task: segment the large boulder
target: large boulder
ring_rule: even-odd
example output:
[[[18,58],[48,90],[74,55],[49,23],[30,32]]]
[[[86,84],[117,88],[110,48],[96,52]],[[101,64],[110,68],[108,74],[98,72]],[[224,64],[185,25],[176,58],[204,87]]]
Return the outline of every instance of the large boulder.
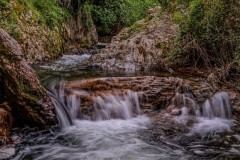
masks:
[[[34,71],[28,64],[23,57],[24,55],[21,46],[11,37],[4,30],[0,29],[0,103],[7,102],[10,109],[11,113],[4,108],[0,107],[1,111],[1,115],[5,115],[5,117],[12,116],[15,121],[15,125],[21,125],[26,124],[39,126],[43,127],[55,124],[56,120],[54,110],[54,106],[50,98],[47,94],[44,89],[40,84]],[[9,123],[8,126],[12,126]]]
[[[178,35],[178,25],[173,23],[171,19],[171,15],[164,13],[161,8],[157,7],[156,8],[149,10],[149,15],[146,19],[136,22],[133,26],[123,29],[117,36],[113,37],[112,41],[109,46],[102,50],[97,54],[92,56],[88,62],[89,66],[99,67],[103,69],[112,70],[121,70],[134,71],[156,69],[163,69],[167,70],[172,71],[165,63],[164,59],[173,49],[174,42],[174,38]]]

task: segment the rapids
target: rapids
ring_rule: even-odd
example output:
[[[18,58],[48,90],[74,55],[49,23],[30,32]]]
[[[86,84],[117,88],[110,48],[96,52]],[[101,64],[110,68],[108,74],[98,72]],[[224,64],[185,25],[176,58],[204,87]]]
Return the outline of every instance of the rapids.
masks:
[[[235,133],[232,129],[236,122],[232,118],[228,94],[224,92],[217,93],[202,104],[197,104],[192,95],[186,89],[186,94],[183,95],[184,102],[179,116],[173,116],[163,112],[153,112],[149,114],[145,114],[141,111],[140,107],[143,98],[139,93],[129,90],[125,93],[121,94],[109,94],[98,96],[93,96],[94,119],[84,117],[80,108],[81,104],[81,100],[77,95],[88,91],[82,90],[74,90],[71,94],[64,90],[65,82],[73,80],[66,74],[60,74],[68,72],[86,72],[94,77],[95,70],[87,70],[80,64],[90,56],[86,55],[80,55],[68,56],[66,55],[54,62],[40,65],[37,70],[41,81],[49,91],[49,95],[51,96],[56,107],[60,128],[51,129],[46,131],[35,131],[22,135],[23,142],[20,142],[17,146],[17,155],[12,159],[19,160],[67,160],[65,159],[74,160],[139,160],[186,159],[218,159],[223,158],[228,159],[236,159],[240,157],[240,135]],[[107,76],[130,76],[116,73],[115,73]],[[88,79],[82,75],[73,78],[75,79]],[[53,76],[48,77],[49,72],[59,77],[57,78]],[[190,102],[192,108],[187,107]]]

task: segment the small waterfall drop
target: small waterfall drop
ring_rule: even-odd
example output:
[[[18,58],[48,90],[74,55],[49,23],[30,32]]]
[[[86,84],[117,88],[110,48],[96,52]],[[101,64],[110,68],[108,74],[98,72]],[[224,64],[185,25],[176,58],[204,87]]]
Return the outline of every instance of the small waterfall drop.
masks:
[[[80,104],[80,99],[79,99],[74,95],[67,96],[65,99],[65,93],[64,86],[65,84],[62,80],[57,88],[56,86],[57,82],[53,82],[51,85],[51,91],[47,91],[53,102],[54,103],[57,116],[60,126],[64,128],[74,124],[74,119],[76,119],[78,111],[78,108]]]
[[[137,92],[127,91],[128,92],[122,95],[106,95],[102,97],[99,96],[95,97],[94,98],[94,102],[93,106],[96,112],[96,119],[99,120],[107,120],[116,118],[125,119],[129,119],[134,117],[134,115],[138,115],[140,114],[140,110],[139,99]]]
[[[205,101],[204,105],[202,106],[203,112],[203,117],[213,118],[216,117],[226,119],[230,119],[231,117],[231,109],[229,101],[229,97],[227,93],[225,92],[218,92],[210,99]]]
[[[111,93],[99,96],[92,96],[93,102],[92,106],[93,108],[93,117],[90,119],[97,120],[123,119],[130,119],[137,116],[141,114],[139,98],[140,100],[142,96],[137,94],[139,93],[128,90],[128,91],[120,93]],[[82,114],[81,111],[81,100],[79,96],[83,92],[75,90],[65,90],[65,84],[63,80],[59,83],[54,82],[50,85],[52,90],[47,92],[51,97],[55,106],[58,119],[61,127],[66,127],[72,125],[75,119],[79,118],[78,116]],[[89,119],[89,117],[81,117],[84,118]]]
[[[218,134],[217,133],[225,132],[230,132],[234,121],[231,118],[231,108],[230,106],[228,93],[224,92],[218,92],[204,102],[199,113],[200,113],[200,117],[196,115],[196,110],[195,112],[195,116],[197,116],[197,123],[194,124],[189,134],[190,135],[198,134],[199,135],[203,138],[209,138],[213,137]]]
[[[191,110],[195,116],[200,117],[213,118],[217,118],[230,119],[232,115],[232,111],[230,106],[228,93],[224,92],[219,92],[215,94],[211,97],[212,98],[206,100],[200,108],[198,104],[197,104],[193,97],[186,94],[179,95],[178,97],[173,100],[176,101],[180,101],[182,106],[181,112],[181,116],[186,116],[190,115],[189,111]]]

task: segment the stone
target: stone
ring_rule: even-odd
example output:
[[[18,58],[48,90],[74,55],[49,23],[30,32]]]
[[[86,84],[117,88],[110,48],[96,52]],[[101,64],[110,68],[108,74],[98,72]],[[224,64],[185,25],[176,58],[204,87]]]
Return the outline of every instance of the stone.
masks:
[[[11,109],[11,114],[14,120],[16,125],[21,125],[26,124],[44,127],[56,124],[56,118],[53,104],[50,97],[47,94],[44,88],[40,84],[38,80],[34,70],[30,67],[24,58],[23,50],[16,40],[9,36],[10,35],[0,28],[0,89],[1,101],[8,103]]]
[[[174,38],[178,35],[178,25],[173,23],[172,23],[170,14],[163,13],[162,9],[158,7],[150,10],[148,18],[137,22],[133,26],[123,29],[117,36],[113,37],[112,41],[107,47],[103,49],[97,54],[92,56],[87,63],[89,66],[103,68],[101,69],[112,70],[137,71],[157,69],[167,70],[165,71],[173,72],[173,70],[165,63],[164,59],[173,49],[173,42]]]

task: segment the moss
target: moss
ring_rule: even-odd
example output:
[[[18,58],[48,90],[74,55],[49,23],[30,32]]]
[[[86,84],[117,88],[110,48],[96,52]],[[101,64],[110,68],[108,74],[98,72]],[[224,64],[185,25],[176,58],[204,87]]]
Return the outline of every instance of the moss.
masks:
[[[181,12],[177,11],[175,12],[174,13],[172,19],[173,22],[179,24],[182,22],[183,18],[183,14]]]
[[[130,27],[129,28],[128,33],[129,37],[132,36],[132,35],[137,33],[147,28],[148,24],[147,26],[147,23],[143,23],[137,22]]]
[[[27,49],[25,45],[26,40],[25,38],[37,36],[36,42],[37,41],[45,42],[44,49],[50,56],[50,58],[57,58],[61,52],[62,48],[62,39],[60,31],[61,25],[64,20],[68,15],[65,9],[62,8],[57,5],[56,1],[34,0],[1,0],[0,3],[5,5],[0,6],[1,10],[0,11],[0,27],[6,31],[20,43],[23,48],[27,53]],[[40,54],[39,52],[35,54]]]

